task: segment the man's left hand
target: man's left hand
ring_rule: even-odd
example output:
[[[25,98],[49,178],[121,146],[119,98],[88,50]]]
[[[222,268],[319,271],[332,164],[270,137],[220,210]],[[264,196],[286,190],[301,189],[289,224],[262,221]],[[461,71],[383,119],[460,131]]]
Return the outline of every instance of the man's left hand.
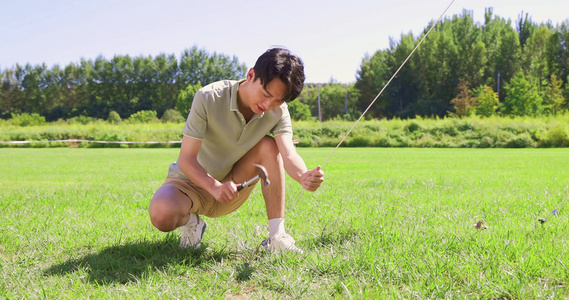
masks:
[[[321,169],[321,166],[319,166],[314,169],[308,171],[301,175],[300,182],[304,189],[311,192],[316,191],[324,180],[324,173]]]

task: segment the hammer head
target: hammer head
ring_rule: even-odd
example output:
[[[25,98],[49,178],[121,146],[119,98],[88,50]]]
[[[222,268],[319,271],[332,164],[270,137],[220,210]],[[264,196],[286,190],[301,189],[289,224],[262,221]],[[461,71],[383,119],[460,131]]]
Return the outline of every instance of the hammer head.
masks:
[[[258,175],[261,180],[262,180],[262,184],[265,186],[269,186],[270,185],[270,181],[268,177],[268,174],[264,166],[257,164],[253,164],[258,170]]]

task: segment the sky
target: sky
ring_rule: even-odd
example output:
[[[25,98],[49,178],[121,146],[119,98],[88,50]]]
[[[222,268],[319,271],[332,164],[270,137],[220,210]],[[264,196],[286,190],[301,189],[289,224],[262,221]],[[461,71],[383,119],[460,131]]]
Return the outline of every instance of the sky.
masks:
[[[237,1],[217,0],[90,0],[18,0],[0,2],[0,70],[29,63],[35,65],[45,63],[49,68],[56,64],[63,66],[81,59],[94,59],[101,55],[108,59],[116,55],[155,56],[162,53],[180,56],[183,50],[196,46],[207,51],[236,57],[250,69],[256,60],[266,49],[276,46],[286,47],[303,59],[307,83],[328,82],[332,79],[345,83],[355,82],[357,72],[365,55],[388,48],[390,38],[399,40],[401,35],[411,32],[416,35],[441,16],[452,0],[335,0],[319,1],[304,0],[266,1],[241,0]],[[495,15],[512,21],[513,27],[521,12],[528,13],[532,20],[538,24],[550,21],[555,25],[569,19],[569,1],[548,0],[455,0],[442,18],[449,18],[466,10],[472,11],[475,21],[483,23],[485,9],[491,7]]]

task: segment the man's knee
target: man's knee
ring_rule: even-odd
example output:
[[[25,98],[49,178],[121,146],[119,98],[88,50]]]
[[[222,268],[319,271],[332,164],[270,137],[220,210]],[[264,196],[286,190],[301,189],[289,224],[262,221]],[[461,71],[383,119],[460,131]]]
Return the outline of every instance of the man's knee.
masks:
[[[278,154],[279,152],[276,142],[274,138],[270,136],[264,136],[258,144],[259,150],[262,154]]]
[[[154,197],[149,206],[149,214],[151,222],[156,228],[162,231],[167,232],[174,230],[177,226],[178,214],[179,214],[178,209],[175,204],[170,201],[166,198],[162,198]]]

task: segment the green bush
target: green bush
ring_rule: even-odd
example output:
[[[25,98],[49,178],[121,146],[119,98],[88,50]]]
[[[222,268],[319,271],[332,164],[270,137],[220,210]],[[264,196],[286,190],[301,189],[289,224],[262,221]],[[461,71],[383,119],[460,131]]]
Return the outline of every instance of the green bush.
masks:
[[[143,110],[135,113],[131,115],[128,119],[129,123],[135,124],[146,123],[154,123],[159,122],[156,111]]]
[[[447,135],[454,137],[458,135],[459,131],[457,128],[456,124],[450,124],[446,123],[448,124],[443,124],[443,126],[439,129],[441,133]]]
[[[489,136],[485,136],[481,138],[478,144],[478,148],[488,148],[495,147],[495,142],[493,138]]]
[[[455,123],[455,127],[456,127],[458,131],[468,131],[473,130],[475,129],[473,125],[467,121],[459,121]]]
[[[569,134],[567,131],[567,126],[563,124],[559,125],[556,125],[550,128],[545,135],[540,141],[540,146],[545,147],[569,147]]]
[[[519,135],[513,137],[505,142],[504,147],[509,148],[520,148],[535,147],[536,142],[532,139],[530,135],[526,133]]]
[[[394,145],[394,144],[393,140],[389,137],[385,135],[381,135],[375,142],[374,140],[374,145],[378,147],[393,147]]]
[[[355,137],[346,139],[345,144],[349,147],[369,147],[371,144],[371,140],[369,137],[365,136],[357,136]]]
[[[46,118],[36,113],[31,114],[27,113],[18,114],[12,113],[11,115],[11,119],[10,121],[12,125],[25,127],[26,126],[37,126],[46,124]]]
[[[119,114],[115,111],[111,111],[108,116],[107,121],[112,124],[118,124],[122,122],[122,120]]]
[[[70,124],[80,124],[85,125],[94,122],[98,120],[96,118],[80,115],[81,116],[74,117],[67,120],[67,123]]]
[[[419,123],[415,121],[411,121],[406,127],[407,131],[410,131],[408,132],[412,133],[420,129],[421,127]]]
[[[507,118],[493,117],[487,118],[471,117],[459,120],[451,118],[399,120],[401,119],[363,121],[357,124],[341,146],[346,147],[401,147],[484,148],[507,147],[511,148],[530,147],[569,147],[569,134],[568,129],[569,115],[535,118]],[[93,140],[146,142],[151,141],[181,141],[182,135],[179,123],[165,123],[157,122],[154,112],[146,113],[135,114],[132,118],[135,122],[128,120],[118,125],[98,120],[84,125],[78,122],[71,124],[66,121],[51,122],[47,125],[22,127],[6,123],[0,132],[0,141],[35,141],[76,139]],[[295,121],[293,125],[294,131],[294,139],[299,141],[297,147],[335,147],[353,126],[354,122],[336,121],[319,122],[315,121]],[[179,147],[179,144],[105,144],[83,143],[79,147]],[[53,147],[66,146],[67,144],[48,143],[36,144],[18,145],[24,147]],[[10,145],[2,143],[2,148]],[[142,120],[151,120],[143,124]]]
[[[180,112],[174,109],[167,109],[162,116],[161,121],[164,123],[181,123],[185,121],[185,119]]]
[[[415,146],[420,147],[437,147],[437,143],[436,139],[430,134],[428,133],[418,138],[415,142]]]

